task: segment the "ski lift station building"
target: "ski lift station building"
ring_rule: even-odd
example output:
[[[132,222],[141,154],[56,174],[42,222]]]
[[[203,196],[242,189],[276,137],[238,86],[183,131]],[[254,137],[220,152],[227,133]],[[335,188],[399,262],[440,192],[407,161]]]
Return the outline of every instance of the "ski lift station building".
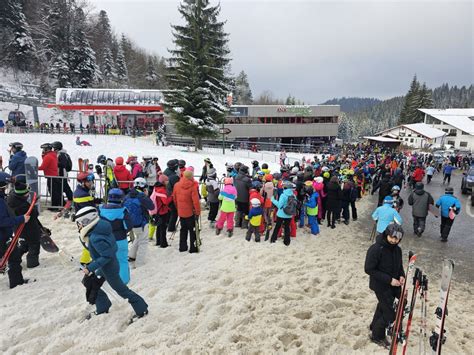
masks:
[[[232,105],[229,110],[224,126],[230,130],[228,140],[245,140],[265,142],[276,142],[292,144],[312,143],[317,144],[333,143],[336,138],[339,124],[340,105]],[[101,89],[59,88],[56,92],[56,102],[48,107],[55,107],[62,110],[72,110],[81,112],[83,116],[88,117],[88,124],[114,124],[120,127],[135,127],[155,129],[160,123],[166,123],[167,133],[175,133],[173,123],[166,116],[163,109],[163,96],[161,90]]]

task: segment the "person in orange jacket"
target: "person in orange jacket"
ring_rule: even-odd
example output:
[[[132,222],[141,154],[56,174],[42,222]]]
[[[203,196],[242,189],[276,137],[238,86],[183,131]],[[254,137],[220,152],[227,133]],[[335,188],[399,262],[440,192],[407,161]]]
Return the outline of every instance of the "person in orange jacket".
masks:
[[[196,220],[199,216],[201,212],[199,197],[198,191],[195,184],[192,171],[187,170],[183,172],[183,177],[175,185],[173,189],[173,200],[176,207],[178,215],[180,218],[181,227],[180,232],[180,242],[179,251],[184,252],[188,250],[187,240],[188,232],[190,236],[190,243],[189,252],[192,253],[199,252],[196,243],[196,233],[195,229],[196,225]]]

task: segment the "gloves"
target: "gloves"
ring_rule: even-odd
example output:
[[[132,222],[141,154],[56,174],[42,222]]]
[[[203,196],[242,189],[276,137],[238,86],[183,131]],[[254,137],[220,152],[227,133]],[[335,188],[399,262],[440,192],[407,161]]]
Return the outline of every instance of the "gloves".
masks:
[[[93,273],[89,275],[84,275],[82,282],[86,289],[86,299],[89,304],[94,305],[96,302],[97,297],[98,293],[99,290],[105,281],[104,277],[99,278],[94,274]]]
[[[244,219],[246,220],[250,219],[248,217],[248,215],[245,215]]]

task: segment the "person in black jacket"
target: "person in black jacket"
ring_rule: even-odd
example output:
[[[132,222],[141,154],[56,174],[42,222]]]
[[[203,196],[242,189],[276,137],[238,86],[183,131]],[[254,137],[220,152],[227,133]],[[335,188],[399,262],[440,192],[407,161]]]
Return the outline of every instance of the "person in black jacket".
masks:
[[[25,253],[27,252],[26,261],[27,268],[33,268],[39,266],[41,226],[38,217],[38,213],[36,208],[33,208],[31,213],[29,222],[26,224],[21,236],[22,243],[20,245],[20,252]],[[30,203],[28,202],[29,192],[29,188],[25,181],[19,180],[17,179],[14,185],[14,190],[8,195],[7,200],[8,207],[12,210],[15,216],[20,216],[26,214],[26,213],[30,207]]]
[[[332,176],[327,186],[326,206],[327,212],[327,226],[332,228],[332,229],[336,228],[335,221],[340,219],[341,204],[342,192],[337,176]]]
[[[382,178],[374,187],[372,191],[372,196],[379,188],[378,206],[382,206],[383,205],[383,201],[385,197],[391,195],[392,191],[393,183],[390,178],[389,174],[385,174]]]
[[[240,227],[246,229],[248,226],[248,221],[244,218],[249,212],[249,193],[251,186],[251,179],[248,174],[249,174],[249,169],[246,165],[242,165],[239,170],[238,174],[234,179],[234,185],[237,190],[237,199],[236,197],[237,210],[235,214],[235,226]]]
[[[52,143],[53,150],[57,153],[58,161],[58,175],[61,177],[66,177],[69,175],[67,174],[72,168],[72,163],[71,159],[66,150],[63,150],[63,145],[60,141],[56,141]],[[69,184],[67,179],[60,179],[62,186],[62,192],[65,193],[68,201],[65,207],[69,208],[72,203],[73,199],[73,192]]]
[[[369,287],[376,295],[378,302],[370,327],[372,332],[371,339],[374,342],[385,347],[390,345],[386,338],[385,333],[386,328],[395,320],[395,311],[393,307],[394,299],[400,297],[401,287],[405,281],[405,276],[402,259],[402,251],[399,245],[404,233],[402,227],[396,223],[392,223],[387,226],[384,232],[379,234],[376,238],[376,242],[368,249],[365,261],[365,272],[370,276]]]
[[[180,179],[177,173],[178,167],[178,159],[174,159],[167,162],[167,168],[164,170],[163,174],[167,176],[169,180],[167,186],[166,185],[168,195],[171,196],[173,191],[174,186]],[[172,201],[169,205],[170,212],[168,228],[168,232],[176,232],[176,225],[178,216],[176,207],[174,202]]]

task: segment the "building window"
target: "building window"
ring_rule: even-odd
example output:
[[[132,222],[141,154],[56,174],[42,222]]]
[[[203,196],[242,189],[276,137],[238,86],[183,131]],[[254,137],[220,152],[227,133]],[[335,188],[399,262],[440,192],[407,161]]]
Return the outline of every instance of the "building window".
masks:
[[[461,130],[463,136],[464,135],[470,135],[468,132],[462,131]]]
[[[412,138],[410,138],[410,143],[413,143],[414,141],[414,139]]]
[[[448,140],[447,144],[454,146],[455,146],[455,141],[449,140]]]
[[[468,142],[465,142],[461,141],[459,145],[459,147],[467,147],[468,146]]]
[[[449,129],[443,129],[441,130],[447,133],[449,133]]]
[[[450,129],[448,135],[449,136],[453,137],[457,136],[457,130],[455,129]]]

